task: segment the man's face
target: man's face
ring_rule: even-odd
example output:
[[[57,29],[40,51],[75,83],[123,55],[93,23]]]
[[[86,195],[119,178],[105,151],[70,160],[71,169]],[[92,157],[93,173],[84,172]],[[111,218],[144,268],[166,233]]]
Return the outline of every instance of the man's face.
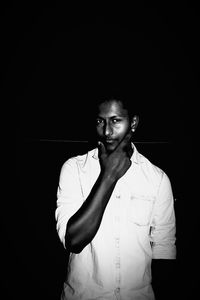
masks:
[[[98,139],[103,143],[108,153],[109,152],[113,152],[120,142],[128,132],[131,128],[131,124],[132,124],[128,114],[127,110],[123,108],[123,104],[121,102],[113,100],[112,100],[101,103],[98,108],[98,112],[96,120],[96,127]]]

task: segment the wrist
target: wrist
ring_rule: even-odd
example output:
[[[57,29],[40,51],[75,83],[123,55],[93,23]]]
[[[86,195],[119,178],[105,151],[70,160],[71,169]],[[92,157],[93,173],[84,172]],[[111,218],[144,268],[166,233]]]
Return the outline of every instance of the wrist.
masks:
[[[100,175],[100,179],[108,185],[112,185],[111,186],[116,184],[117,182],[117,181],[116,177],[111,174],[112,173],[105,172],[101,172]]]

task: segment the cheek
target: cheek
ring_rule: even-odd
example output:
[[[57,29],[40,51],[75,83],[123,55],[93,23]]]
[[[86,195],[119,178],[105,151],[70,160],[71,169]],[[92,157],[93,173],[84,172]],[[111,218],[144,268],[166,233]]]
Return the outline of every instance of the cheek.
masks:
[[[117,128],[116,129],[116,133],[121,136],[123,136],[128,132],[129,128],[128,124],[123,124]]]
[[[100,127],[96,127],[96,132],[98,136],[101,136],[103,134],[103,130],[102,127],[98,126]]]

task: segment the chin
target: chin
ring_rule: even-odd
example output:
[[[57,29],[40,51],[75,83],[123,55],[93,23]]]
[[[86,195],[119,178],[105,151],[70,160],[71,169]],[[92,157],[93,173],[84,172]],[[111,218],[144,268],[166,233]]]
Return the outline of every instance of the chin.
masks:
[[[115,150],[116,146],[117,145],[107,145],[106,148],[107,152],[113,152]]]

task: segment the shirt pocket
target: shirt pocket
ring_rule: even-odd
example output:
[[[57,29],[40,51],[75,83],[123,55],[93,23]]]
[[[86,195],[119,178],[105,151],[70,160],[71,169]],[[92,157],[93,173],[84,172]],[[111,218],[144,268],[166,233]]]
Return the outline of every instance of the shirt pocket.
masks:
[[[155,201],[155,197],[151,196],[136,195],[132,196],[129,202],[128,211],[128,220],[140,226],[146,226],[150,224],[153,208],[154,203]]]

